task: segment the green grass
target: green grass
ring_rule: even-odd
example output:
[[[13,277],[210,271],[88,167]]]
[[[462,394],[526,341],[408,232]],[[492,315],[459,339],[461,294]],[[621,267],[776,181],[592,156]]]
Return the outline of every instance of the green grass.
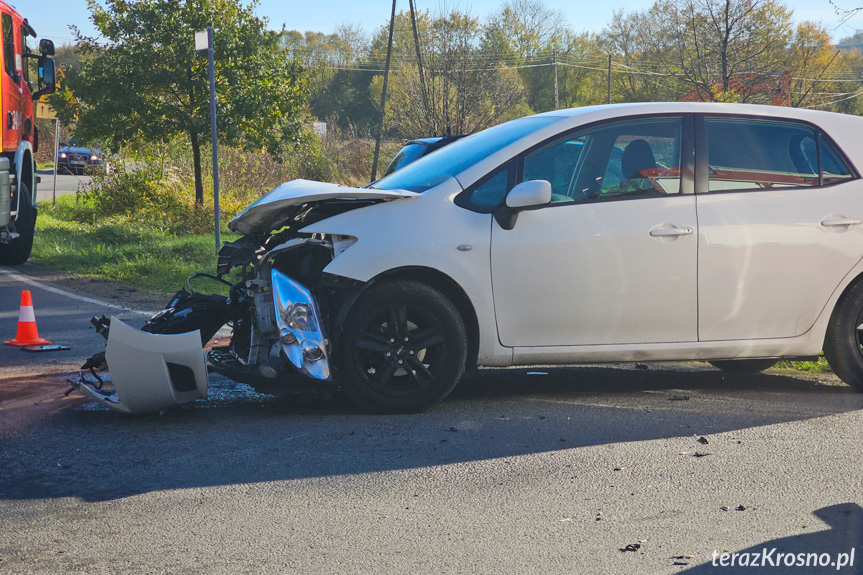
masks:
[[[37,170],[53,170],[54,166],[54,162],[37,162]]]
[[[32,263],[56,270],[70,272],[83,276],[96,277],[120,281],[129,286],[144,290],[172,292],[185,285],[188,275],[198,271],[215,273],[216,257],[213,234],[174,235],[149,226],[116,218],[107,218],[94,224],[84,224],[62,218],[63,208],[76,200],[72,196],[58,199],[56,209],[45,206],[40,209],[37,225],[38,229],[31,259]],[[222,241],[232,241],[236,236],[223,234]]]
[[[833,373],[822,352],[817,361],[781,361],[776,364],[776,367],[782,369],[790,369],[814,373]]]

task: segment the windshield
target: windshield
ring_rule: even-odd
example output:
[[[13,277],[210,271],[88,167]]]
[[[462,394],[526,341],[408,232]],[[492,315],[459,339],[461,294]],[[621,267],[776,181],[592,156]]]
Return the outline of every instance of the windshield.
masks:
[[[402,148],[395,156],[387,167],[383,175],[385,177],[399,169],[404,167],[423,156],[427,147],[425,144],[415,143],[411,143]]]
[[[485,130],[459,140],[431,154],[425,156],[375,183],[371,188],[385,190],[404,190],[416,192],[423,192],[458,174],[497,151],[527,135],[561,119],[558,115],[524,118],[508,122]]]

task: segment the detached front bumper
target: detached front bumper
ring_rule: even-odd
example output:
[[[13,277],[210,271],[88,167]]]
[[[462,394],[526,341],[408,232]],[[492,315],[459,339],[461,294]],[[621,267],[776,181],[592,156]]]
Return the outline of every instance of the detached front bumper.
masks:
[[[280,335],[275,351],[286,358],[301,374],[320,381],[332,381],[329,357],[330,344],[324,333],[319,308],[311,292],[304,286],[277,270],[272,270],[271,278],[276,317]]]
[[[207,398],[208,390],[207,370],[199,331],[173,335],[157,335],[137,330],[112,317],[110,325],[110,330],[105,357],[114,389],[107,393],[82,382],[79,390],[98,403],[116,411],[129,414],[142,414],[157,413],[179,404]]]

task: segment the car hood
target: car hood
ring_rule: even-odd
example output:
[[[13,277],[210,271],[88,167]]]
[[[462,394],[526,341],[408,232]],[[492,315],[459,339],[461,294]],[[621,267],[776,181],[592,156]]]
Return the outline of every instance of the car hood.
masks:
[[[242,235],[257,234],[264,234],[288,225],[307,225],[346,211],[385,201],[420,197],[418,193],[398,190],[378,190],[347,187],[329,183],[298,179],[280,185],[257,200],[232,219],[228,225],[229,229]]]

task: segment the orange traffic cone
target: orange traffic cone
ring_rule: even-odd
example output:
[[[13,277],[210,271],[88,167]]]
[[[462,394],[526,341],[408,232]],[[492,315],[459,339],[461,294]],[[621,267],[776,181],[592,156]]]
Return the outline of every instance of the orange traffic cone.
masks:
[[[25,346],[45,344],[50,344],[50,342],[39,337],[35,317],[30,290],[23,290],[21,299],[16,337],[12,340],[4,342],[5,344],[19,346]]]

